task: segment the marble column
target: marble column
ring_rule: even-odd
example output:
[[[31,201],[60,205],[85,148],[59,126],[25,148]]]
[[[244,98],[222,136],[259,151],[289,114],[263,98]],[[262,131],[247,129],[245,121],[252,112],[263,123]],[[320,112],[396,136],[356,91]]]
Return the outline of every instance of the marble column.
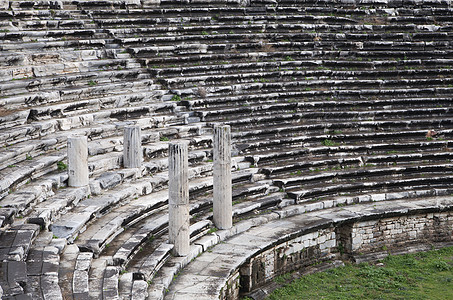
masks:
[[[169,178],[169,242],[174,245],[173,252],[174,256],[186,256],[189,252],[190,248],[189,213],[189,200],[188,177],[188,146],[186,142],[169,143],[169,167],[168,165]]]
[[[227,229],[232,227],[232,190],[231,167],[231,140],[230,125],[217,125],[214,127],[213,154],[214,167],[213,174],[213,220],[216,227],[220,229]]]
[[[143,160],[143,153],[141,145],[141,130],[140,126],[127,126],[124,128],[123,151],[123,166],[126,168],[140,168]]]
[[[73,187],[78,187],[87,186],[89,183],[88,158],[87,136],[72,136],[68,138],[67,144],[68,172],[68,186]]]

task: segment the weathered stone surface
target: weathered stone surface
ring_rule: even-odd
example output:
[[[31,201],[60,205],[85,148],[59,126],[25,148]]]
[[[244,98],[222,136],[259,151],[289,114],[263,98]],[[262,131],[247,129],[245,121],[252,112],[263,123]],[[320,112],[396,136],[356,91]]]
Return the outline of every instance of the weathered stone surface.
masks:
[[[156,273],[165,262],[168,258],[172,249],[173,249],[174,245],[170,244],[161,244],[152,254],[147,257],[140,267],[140,272],[134,272],[134,279],[139,279],[147,281],[152,279]]]
[[[173,251],[176,256],[186,256],[189,252],[189,243],[190,239],[189,234],[189,198],[188,175],[188,147],[187,143],[175,143],[169,145],[169,242],[174,245]]]
[[[46,275],[41,278],[41,286],[43,293],[43,298],[45,299],[54,300],[63,300],[63,299],[60,288],[58,284],[58,276],[56,275]]]
[[[140,280],[136,280],[133,282],[132,291],[132,300],[142,300],[147,299],[148,295],[147,289],[148,287],[148,283],[145,281]]]
[[[69,177],[68,181],[68,185],[72,187],[78,187],[85,186],[89,184],[88,159],[87,140],[87,136],[74,136],[68,138],[68,173]]]
[[[102,189],[108,189],[118,185],[122,180],[122,178],[119,174],[115,173],[104,173],[97,179],[99,182]]]
[[[104,300],[119,299],[118,288],[118,279],[119,273],[116,267],[110,267],[110,266],[105,269],[105,274],[104,272],[102,291],[102,297]]]
[[[231,139],[230,126],[227,125],[223,126],[214,126],[213,151],[214,162],[213,183],[213,220],[216,227],[220,229],[227,229],[232,227],[232,191],[231,168]]]
[[[141,166],[143,158],[143,151],[141,145],[141,128],[138,126],[126,126],[124,129],[123,155],[123,163],[125,168],[138,168]]]

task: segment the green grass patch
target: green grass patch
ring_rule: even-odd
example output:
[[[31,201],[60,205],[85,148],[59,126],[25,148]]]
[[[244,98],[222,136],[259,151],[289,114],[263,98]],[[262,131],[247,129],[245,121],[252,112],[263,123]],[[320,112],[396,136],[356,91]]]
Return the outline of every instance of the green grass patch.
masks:
[[[348,264],[344,266],[326,271],[304,276],[274,291],[267,299],[277,300],[288,299],[440,299],[453,299],[453,247],[448,247],[443,249],[413,254],[390,256],[381,261],[382,265],[364,263],[357,265]],[[278,283],[282,283],[282,278],[278,278]]]
[[[320,143],[324,146],[336,146],[339,144],[331,140],[327,139],[324,140]]]

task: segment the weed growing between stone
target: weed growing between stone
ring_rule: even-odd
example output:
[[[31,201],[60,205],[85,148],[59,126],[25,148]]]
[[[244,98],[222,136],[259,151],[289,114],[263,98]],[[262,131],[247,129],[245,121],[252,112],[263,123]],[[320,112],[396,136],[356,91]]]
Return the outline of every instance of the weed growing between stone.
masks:
[[[383,260],[375,263],[364,263],[357,265],[350,264],[323,272],[308,275],[289,283],[283,287],[274,291],[268,298],[273,300],[290,299],[453,299],[453,246],[442,249],[419,253],[394,256],[390,256]],[[281,277],[275,280],[279,283],[285,282],[288,278]]]

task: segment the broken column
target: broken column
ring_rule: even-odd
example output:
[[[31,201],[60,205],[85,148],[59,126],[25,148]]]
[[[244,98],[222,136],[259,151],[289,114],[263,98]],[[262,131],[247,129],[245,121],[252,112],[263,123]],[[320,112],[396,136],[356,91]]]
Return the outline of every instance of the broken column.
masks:
[[[67,155],[68,161],[68,186],[73,187],[78,187],[87,186],[89,183],[88,158],[87,136],[72,136],[68,137],[67,146],[68,151]]]
[[[232,190],[231,167],[231,142],[230,125],[218,125],[214,127],[213,154],[214,169],[213,172],[213,218],[215,226],[220,229],[227,229],[232,227]]]
[[[140,126],[133,125],[135,126],[127,126],[124,128],[123,151],[123,164],[125,168],[138,168],[141,166],[143,158],[143,153],[141,145],[141,130]]]
[[[188,254],[190,249],[189,222],[189,200],[188,177],[188,148],[187,143],[183,142],[169,143],[169,166],[168,164],[169,179],[169,242],[174,244],[173,254],[177,256],[184,256]]]

